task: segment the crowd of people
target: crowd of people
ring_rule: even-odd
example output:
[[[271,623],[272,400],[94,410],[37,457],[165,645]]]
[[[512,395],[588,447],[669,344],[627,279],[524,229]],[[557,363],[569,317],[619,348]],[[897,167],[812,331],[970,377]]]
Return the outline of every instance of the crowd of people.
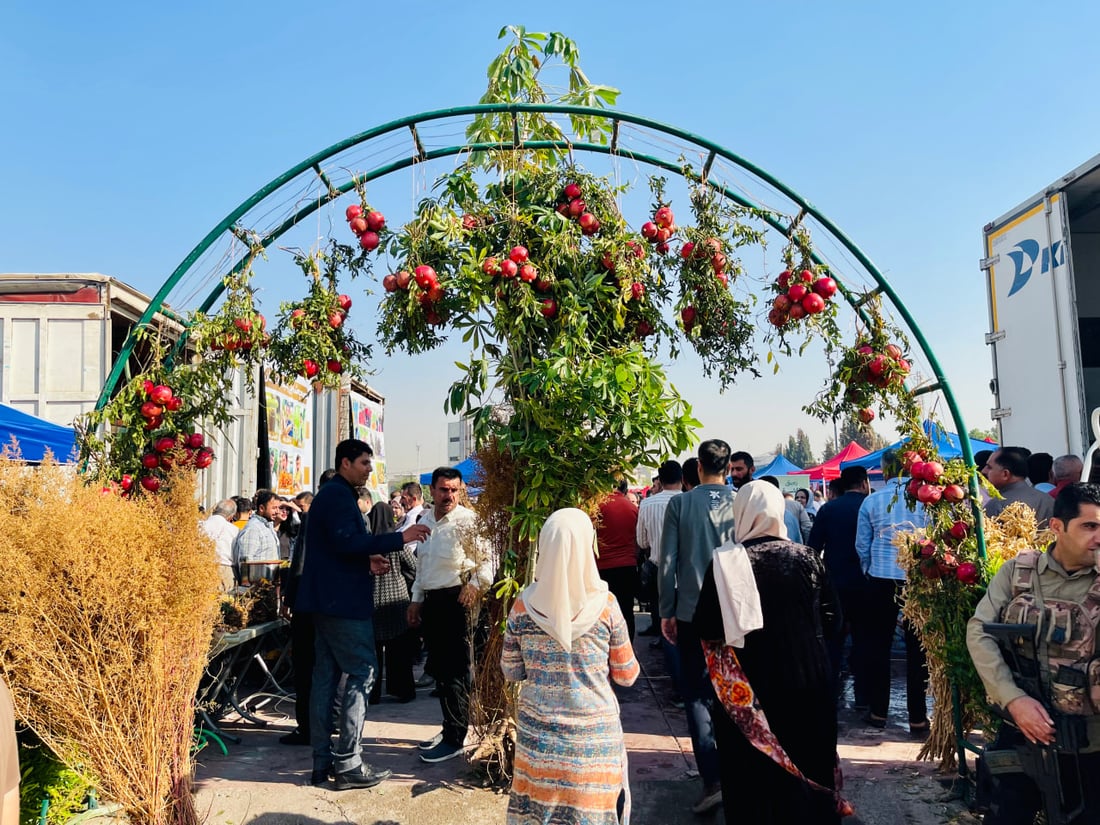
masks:
[[[867,469],[849,466],[828,487],[827,501],[807,489],[784,495],[776,478],[756,478],[752,456],[712,438],[688,462],[663,462],[646,496],[635,503],[625,482],[601,504],[595,520],[575,509],[557,510],[541,529],[534,582],[519,594],[507,619],[501,665],[505,679],[522,683],[508,823],[628,823],[631,806],[617,692],[637,679],[634,637],[652,636],[682,703],[702,786],[692,810],[701,814],[724,803],[726,822],[836,822],[851,810],[840,795],[836,718],[850,677],[852,706],[868,727],[885,728],[890,715],[891,658],[905,578],[893,540],[897,532],[926,526],[924,508],[907,504],[900,456],[889,450],[882,456],[883,487],[873,493]],[[477,531],[476,514],[461,503],[464,483],[458,471],[444,466],[433,472],[428,505],[418,483],[407,484],[387,502],[371,502],[360,490],[370,472],[370,446],[354,440],[342,442],[318,490],[289,500],[262,490],[251,499],[219,501],[203,526],[216,543],[226,589],[248,581],[262,567],[290,558],[282,595],[294,642],[297,729],[281,741],[313,746],[313,784],[335,783],[337,789],[373,787],[390,773],[363,763],[360,742],[367,705],[381,700],[382,682],[397,702],[415,699],[414,666],[422,645],[427,651],[424,680],[435,682],[442,730],[419,745],[423,761],[442,762],[465,752],[474,647],[468,617],[494,580],[492,553],[470,553]],[[1100,616],[1095,553],[1100,546],[1100,487],[1081,482],[1081,458],[1032,455],[1022,448],[1004,447],[975,458],[997,495],[983,497],[985,512],[995,516],[1010,502],[1023,501],[1058,538],[1040,560],[1003,566],[970,628],[971,651],[991,696],[1017,724],[1009,732],[1037,743],[1053,735],[1047,717],[1016,684],[982,623],[1001,621],[1020,595],[1020,570],[1052,597],[1088,602]],[[906,659],[906,715],[912,737],[928,733],[927,667],[917,633],[902,620]],[[1018,822],[1042,800],[1025,775],[1003,774],[992,779],[995,801],[987,823]],[[1090,715],[1096,748],[1080,747],[1090,760],[1100,755],[1100,717]],[[650,620],[636,632],[636,604]],[[1012,747],[1016,741],[1006,733],[993,747]],[[1085,804],[1095,813],[1095,791],[1087,790]]]

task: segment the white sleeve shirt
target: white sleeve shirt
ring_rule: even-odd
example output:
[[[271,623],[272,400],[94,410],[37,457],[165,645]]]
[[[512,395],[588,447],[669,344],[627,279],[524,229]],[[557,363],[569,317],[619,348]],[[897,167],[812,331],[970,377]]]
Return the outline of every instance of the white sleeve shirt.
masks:
[[[417,544],[417,570],[411,596],[413,602],[423,602],[425,592],[463,585],[466,580],[481,589],[492,583],[495,570],[494,559],[485,541],[477,536],[477,518],[475,512],[460,505],[437,521],[433,510],[425,508],[425,514],[420,522],[431,530],[430,537]]]

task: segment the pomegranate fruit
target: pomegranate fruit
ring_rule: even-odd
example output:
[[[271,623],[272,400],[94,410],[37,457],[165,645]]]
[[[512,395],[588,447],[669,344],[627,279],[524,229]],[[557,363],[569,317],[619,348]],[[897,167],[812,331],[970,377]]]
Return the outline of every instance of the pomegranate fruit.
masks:
[[[427,290],[434,284],[438,282],[437,274],[432,266],[424,265],[419,265],[414,271],[414,277],[417,284],[422,290]]]
[[[801,304],[806,313],[811,315],[823,312],[826,306],[825,299],[818,294],[810,292],[802,299]]]
[[[964,500],[966,496],[966,491],[961,485],[955,484],[951,484],[944,487],[943,499],[952,502],[959,502]]]
[[[974,584],[978,581],[979,575],[979,569],[975,563],[967,561],[959,564],[955,571],[956,578],[962,583],[968,585]]]
[[[813,291],[824,299],[828,299],[834,296],[838,288],[834,279],[830,277],[822,277],[815,281],[812,286]]]

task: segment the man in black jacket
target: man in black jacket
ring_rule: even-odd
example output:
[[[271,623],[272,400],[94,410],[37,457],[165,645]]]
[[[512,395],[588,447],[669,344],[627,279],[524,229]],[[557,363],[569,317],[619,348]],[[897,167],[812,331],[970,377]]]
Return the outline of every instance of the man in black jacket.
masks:
[[[861,709],[867,707],[865,662],[866,652],[865,628],[866,620],[863,609],[867,599],[867,584],[855,546],[858,516],[861,504],[870,492],[867,469],[860,467],[848,467],[843,470],[838,480],[839,496],[821,506],[815,518],[807,544],[822,554],[830,581],[839,598],[845,621],[844,632],[834,635],[828,643],[834,688],[839,697],[841,661],[845,636],[850,632],[852,639],[849,666],[853,681],[855,706]]]
[[[357,502],[356,488],[365,484],[371,472],[372,449],[364,442],[349,438],[336,446],[335,460],[337,475],[318,492],[312,503],[306,527],[306,553],[294,608],[313,615],[316,649],[310,717],[313,754],[312,784],[323,784],[334,771],[336,790],[372,787],[390,776],[390,770],[375,771],[363,763],[360,748],[369,692],[377,672],[373,627],[373,575],[388,571],[387,553],[399,551],[405,543],[425,540],[431,531],[421,525],[413,525],[401,533],[373,536],[368,532]],[[331,741],[331,724],[336,688],[341,672],[347,675],[335,747]]]

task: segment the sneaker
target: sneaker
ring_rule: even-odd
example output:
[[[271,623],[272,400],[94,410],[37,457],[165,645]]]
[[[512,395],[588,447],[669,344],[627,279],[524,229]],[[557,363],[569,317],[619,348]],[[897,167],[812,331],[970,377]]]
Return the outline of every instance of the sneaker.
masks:
[[[426,673],[414,681],[415,687],[419,688],[428,687],[434,684],[435,679]]]
[[[461,755],[464,751],[463,745],[458,745],[441,740],[438,744],[420,754],[420,759],[425,762],[432,763],[443,762]]]
[[[280,744],[294,746],[310,744],[310,736],[304,733],[299,729],[297,729],[280,737],[279,740]]]
[[[374,787],[391,776],[392,772],[388,770],[375,771],[365,764],[361,764],[357,769],[335,774],[335,790],[360,789]]]
[[[722,793],[721,786],[717,784],[715,785],[705,786],[701,797],[691,808],[692,812],[697,813],[704,813],[716,807],[722,803]]]
[[[443,740],[443,733],[441,731],[429,739],[419,742],[417,746],[421,750],[429,750],[440,744]]]

